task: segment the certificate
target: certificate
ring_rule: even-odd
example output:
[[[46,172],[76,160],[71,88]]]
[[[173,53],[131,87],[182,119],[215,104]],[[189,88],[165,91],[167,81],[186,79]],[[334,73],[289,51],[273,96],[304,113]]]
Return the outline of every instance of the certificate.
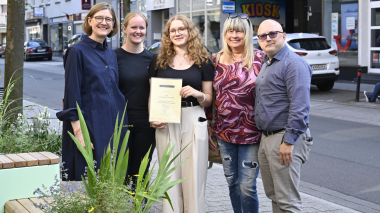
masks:
[[[149,120],[150,122],[155,121],[159,122],[176,123],[180,123],[181,113],[181,100],[180,91],[182,87],[182,79],[159,78],[153,77],[151,78],[150,97],[150,105]]]

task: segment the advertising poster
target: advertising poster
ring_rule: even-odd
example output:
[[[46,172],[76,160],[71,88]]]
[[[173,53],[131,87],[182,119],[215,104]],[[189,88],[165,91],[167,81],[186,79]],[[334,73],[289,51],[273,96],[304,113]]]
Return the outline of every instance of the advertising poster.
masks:
[[[373,53],[373,63],[379,63],[378,58],[378,53]]]
[[[267,19],[272,19],[278,21],[285,28],[285,1],[281,0],[269,0],[265,1],[259,0],[241,0],[236,2],[236,13],[244,13],[248,14],[256,32],[261,22]]]
[[[341,7],[341,40],[340,42],[343,47],[346,45],[350,37],[350,28],[354,28],[354,32],[351,37],[357,37],[358,35],[358,3],[354,3],[352,4],[342,4]],[[357,40],[353,39],[350,46],[349,50],[357,50]],[[354,23],[350,23],[354,21],[351,20],[355,20]]]
[[[338,49],[336,43],[335,39],[334,38],[335,35],[338,35],[338,18],[339,14],[337,13],[332,13],[332,18],[331,22],[332,20],[331,27],[331,46],[335,49],[337,50]]]

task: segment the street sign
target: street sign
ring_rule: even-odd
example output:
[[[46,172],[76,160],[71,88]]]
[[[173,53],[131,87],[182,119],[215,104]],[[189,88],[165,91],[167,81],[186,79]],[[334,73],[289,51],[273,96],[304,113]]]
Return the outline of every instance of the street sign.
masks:
[[[230,13],[234,13],[235,11],[235,2],[222,2],[222,12],[226,14]]]

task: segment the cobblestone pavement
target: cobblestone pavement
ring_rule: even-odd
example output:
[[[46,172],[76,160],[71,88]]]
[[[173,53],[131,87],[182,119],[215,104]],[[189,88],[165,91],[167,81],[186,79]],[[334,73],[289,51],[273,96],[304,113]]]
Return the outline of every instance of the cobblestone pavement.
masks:
[[[230,202],[229,193],[228,187],[223,173],[223,169],[221,165],[214,164],[212,168],[208,170],[207,178],[206,191],[206,212],[221,213],[233,213],[232,207]],[[352,213],[359,212],[349,208],[321,199],[305,193],[301,193],[302,200],[303,204],[303,211],[306,213],[328,212],[331,213]],[[257,188],[259,199],[259,213],[267,213],[272,212],[271,202],[265,195],[262,181],[259,177],[257,180]],[[152,211],[154,213],[161,213],[162,203],[157,203],[153,206]],[[157,152],[155,151],[151,161],[153,162],[157,161]]]

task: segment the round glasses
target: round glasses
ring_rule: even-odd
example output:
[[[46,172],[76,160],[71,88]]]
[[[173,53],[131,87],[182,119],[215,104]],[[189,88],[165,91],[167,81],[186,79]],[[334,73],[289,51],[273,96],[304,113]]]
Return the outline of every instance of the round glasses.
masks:
[[[185,27],[180,27],[176,30],[177,29],[169,29],[169,34],[171,35],[175,35],[176,33],[177,32],[182,35],[183,34],[184,34],[187,28]]]
[[[113,19],[108,17],[107,17],[98,16],[94,17],[97,23],[99,23],[103,22],[104,19],[106,23],[112,23],[115,21]]]

